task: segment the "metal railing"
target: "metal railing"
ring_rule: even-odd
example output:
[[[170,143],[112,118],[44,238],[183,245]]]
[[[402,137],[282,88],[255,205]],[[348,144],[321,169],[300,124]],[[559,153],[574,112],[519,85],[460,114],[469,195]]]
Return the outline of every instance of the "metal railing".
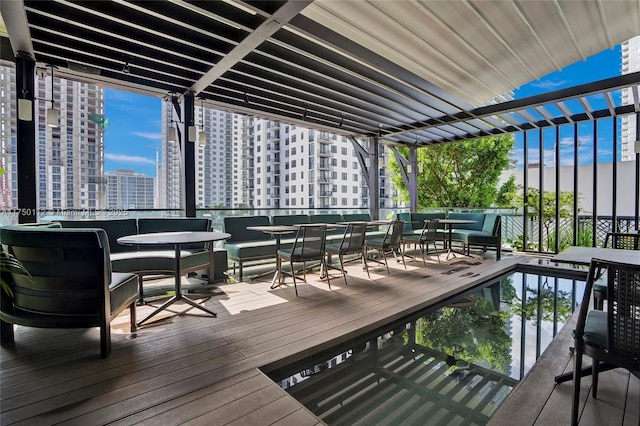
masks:
[[[528,216],[526,246],[524,236],[524,217],[517,209],[493,208],[461,208],[441,207],[424,209],[423,212],[470,212],[493,213],[501,215],[503,247],[515,250],[540,253],[552,253],[555,248],[555,220],[548,221],[541,231],[539,217]],[[612,216],[597,216],[595,229],[597,234],[593,237],[593,215],[577,215],[578,226],[574,228],[574,218],[561,218],[559,224],[559,250],[573,244],[575,231],[577,245],[590,246],[601,246],[605,238],[607,232],[639,232],[634,216],[617,216],[614,224]],[[178,209],[42,209],[37,211],[38,222],[61,220],[103,219],[116,219],[150,217],[179,217],[184,215],[184,210]],[[223,230],[223,218],[227,216],[255,215],[332,214],[370,213],[368,208],[344,208],[331,206],[324,208],[273,208],[269,209],[249,208],[228,209],[224,208],[196,209],[196,216],[212,219],[214,230]],[[0,210],[0,225],[17,224],[21,215],[29,215],[33,213],[17,209]],[[393,219],[397,213],[408,212],[409,208],[396,208],[388,209],[380,208],[379,219]],[[539,241],[543,241],[543,246],[539,247]]]

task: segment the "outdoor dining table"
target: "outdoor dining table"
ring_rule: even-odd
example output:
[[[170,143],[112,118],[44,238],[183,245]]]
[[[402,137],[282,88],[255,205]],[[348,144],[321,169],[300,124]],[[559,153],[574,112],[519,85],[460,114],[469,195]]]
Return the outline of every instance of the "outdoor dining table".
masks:
[[[277,254],[281,246],[281,236],[284,235],[293,233],[298,231],[301,226],[318,225],[325,225],[329,231],[330,230],[343,226],[342,224],[326,224],[316,223],[312,224],[277,225],[246,226],[246,230],[260,231],[269,234],[274,235],[276,239],[276,267],[270,288],[273,289],[277,288],[281,284],[277,284],[280,272],[281,262],[280,258]],[[271,271],[266,272],[270,273]],[[267,274],[265,273],[260,275]]]
[[[453,225],[462,224],[467,224],[476,223],[476,220],[464,219],[438,219],[439,223],[447,225],[448,235],[448,250],[446,260],[449,260],[450,256],[456,257],[456,253],[465,256],[470,257],[466,253],[454,250],[453,251],[452,244],[452,235]],[[424,220],[428,221],[429,219]]]
[[[276,283],[279,277],[280,265],[280,259],[277,253],[280,249],[281,243],[281,236],[292,233],[297,232],[298,228],[297,226],[289,225],[264,225],[260,226],[249,226],[245,228],[248,230],[258,231],[273,235],[274,235],[276,240],[276,264],[277,264],[270,288],[273,289],[277,287]],[[270,273],[270,271],[266,273]]]
[[[559,263],[567,263],[582,266],[587,266],[591,264],[592,259],[600,259],[605,261],[625,263],[640,266],[640,251],[636,250],[615,249],[599,247],[589,247],[571,246],[552,257],[551,261]],[[569,372],[554,376],[555,383],[562,383],[573,379],[573,372]],[[582,367],[580,374],[583,377],[592,374],[592,366]],[[605,371],[612,367],[607,364],[602,364],[599,371]]]
[[[589,247],[571,246],[551,258],[551,261],[559,263],[568,263],[578,265],[590,265],[592,259],[596,258],[608,261],[640,265],[640,251],[636,250],[615,249],[599,247]]]
[[[197,232],[191,231],[183,231],[179,232],[167,232],[138,234],[120,237],[117,242],[124,245],[173,245],[175,252],[175,295],[138,323],[139,327],[147,321],[176,302],[181,300],[195,308],[199,309],[215,317],[218,315],[204,306],[197,303],[182,293],[181,276],[181,246],[185,244],[213,242],[218,241],[225,240],[231,237],[229,233],[201,231]],[[213,252],[214,254],[214,244],[210,244],[209,253],[210,272],[211,276],[215,276],[213,269],[214,265]]]

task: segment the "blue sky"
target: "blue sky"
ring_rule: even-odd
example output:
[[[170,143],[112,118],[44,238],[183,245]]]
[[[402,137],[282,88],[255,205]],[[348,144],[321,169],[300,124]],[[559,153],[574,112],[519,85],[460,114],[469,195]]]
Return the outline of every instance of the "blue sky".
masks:
[[[621,50],[619,45],[613,49],[607,50],[567,67],[560,71],[554,72],[538,80],[523,86],[519,89],[514,91],[514,97],[518,99],[621,75]],[[578,125],[578,137],[579,141],[578,158],[579,164],[593,164],[593,124],[589,122]],[[598,162],[612,162],[612,131],[611,120],[601,120],[598,124]],[[573,165],[573,126],[563,126],[560,131],[561,165]],[[553,166],[555,162],[555,129],[546,129],[543,133],[543,152],[544,165]],[[538,163],[540,158],[539,137],[538,132],[529,132],[529,163]],[[523,168],[524,147],[522,134],[516,134],[516,144],[513,153],[518,168]],[[588,98],[591,105],[598,108],[606,106],[605,99],[601,96]],[[613,100],[620,103],[619,96]]]
[[[105,89],[105,114],[109,121],[109,125],[105,130],[105,171],[112,172],[118,169],[132,169],[139,173],[155,177],[155,164],[156,148],[161,149],[161,99],[110,89]]]
[[[109,120],[109,125],[105,131],[105,170],[110,172],[119,169],[130,169],[155,177],[155,162],[156,148],[161,149],[161,99],[123,92],[111,89],[105,89],[105,114]],[[516,99],[534,95],[620,75],[620,46],[605,51],[528,84],[514,91]],[[592,123],[579,126],[579,136],[580,141],[579,156],[580,165],[592,162],[593,150]],[[612,161],[611,126],[603,122],[598,131],[598,154],[601,161]],[[561,164],[573,164],[573,134],[571,128],[561,130]],[[544,133],[544,161],[546,165],[554,165],[555,131],[548,128]],[[538,135],[530,133],[529,160],[532,164],[539,161]],[[513,154],[519,168],[523,166],[523,135],[517,135]],[[598,107],[596,99],[593,104]]]

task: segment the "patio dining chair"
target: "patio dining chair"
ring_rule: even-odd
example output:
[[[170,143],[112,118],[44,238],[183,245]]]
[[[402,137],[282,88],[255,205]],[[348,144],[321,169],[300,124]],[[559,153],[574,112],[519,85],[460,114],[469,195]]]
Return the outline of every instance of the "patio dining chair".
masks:
[[[365,245],[365,239],[367,224],[366,222],[360,222],[358,223],[349,223],[346,227],[341,241],[337,244],[326,244],[326,250],[327,256],[336,255],[338,256],[340,263],[339,269],[341,270],[346,286],[347,284],[346,272],[344,266],[344,255],[359,254],[362,262],[363,267],[367,272],[368,277],[370,278],[368,267],[366,262]],[[326,266],[338,269],[339,268],[328,262]]]
[[[640,250],[640,232],[636,233],[607,232],[603,246],[602,247],[615,249]],[[605,274],[600,277],[597,277],[593,287],[594,295],[594,308],[602,310],[604,307],[604,300],[606,300],[607,286],[607,278]]]
[[[392,253],[399,263],[398,255],[401,259],[405,269],[406,269],[406,265],[402,249],[402,242],[404,225],[404,221],[393,220],[390,224],[385,235],[381,238],[374,238],[365,242],[366,250],[372,249],[376,250],[377,254],[375,261],[380,264],[384,264],[387,270],[387,273],[390,274],[386,256],[387,253]],[[383,262],[379,260],[382,255]]]
[[[293,279],[296,296],[298,296],[296,278],[296,272],[294,268],[294,263],[303,263],[303,281],[306,281],[307,262],[320,261],[320,273],[322,278],[326,275],[328,284],[330,290],[330,278],[327,270],[325,253],[326,237],[326,225],[322,224],[306,225],[299,225],[299,227],[293,245],[290,249],[281,249],[277,251],[278,261],[278,274],[279,286],[283,283],[285,274],[290,275]],[[288,260],[290,267],[290,271],[286,271],[282,269],[282,259]]]
[[[592,358],[592,398],[597,399],[598,373],[614,368],[624,368],[640,379],[640,265],[634,265],[593,259],[590,266],[587,282],[574,335],[574,358],[572,408],[572,425],[577,425],[579,412],[583,354]],[[607,293],[608,307],[607,311],[589,309],[589,301],[594,283],[600,271],[604,271],[607,276]]]
[[[402,237],[402,245],[413,244],[419,246],[422,256],[424,266],[426,266],[425,252],[428,252],[429,244],[433,244],[434,249],[437,255],[438,263],[440,263],[439,251],[436,244],[437,240],[437,232],[439,224],[439,219],[429,219],[425,221],[422,231],[420,235],[410,234],[404,234]]]

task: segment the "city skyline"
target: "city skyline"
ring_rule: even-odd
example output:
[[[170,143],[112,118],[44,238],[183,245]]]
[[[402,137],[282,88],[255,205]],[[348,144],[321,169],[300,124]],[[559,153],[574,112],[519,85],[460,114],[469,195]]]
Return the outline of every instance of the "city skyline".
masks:
[[[105,172],[113,172],[117,169],[132,169],[150,176],[155,176],[156,160],[156,149],[161,150],[162,132],[161,99],[105,88],[105,114],[109,120],[109,125],[105,130]],[[518,99],[620,75],[620,45],[610,49],[540,78],[514,90],[514,98]],[[582,163],[592,161],[591,147],[593,142],[586,132],[581,138]],[[611,137],[605,136],[599,145],[599,156],[602,161],[612,161],[612,150],[606,146],[611,144]],[[517,164],[522,165],[523,152],[522,143],[522,135],[517,135],[513,154]],[[554,148],[545,142],[544,151],[545,165],[553,164]],[[539,158],[539,149],[529,147],[530,161],[534,158]],[[561,164],[573,164],[573,154],[561,157]],[[603,134],[609,135],[611,130],[601,129]],[[561,147],[565,137],[561,134]]]

